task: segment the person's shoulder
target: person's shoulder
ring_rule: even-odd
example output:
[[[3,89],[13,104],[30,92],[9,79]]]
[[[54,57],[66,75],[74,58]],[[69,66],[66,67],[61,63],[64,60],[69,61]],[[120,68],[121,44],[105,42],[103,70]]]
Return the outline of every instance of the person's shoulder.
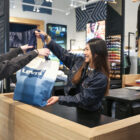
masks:
[[[77,60],[78,61],[84,61],[84,56],[80,54],[76,54]]]
[[[104,73],[94,70],[93,75],[93,77],[95,81],[99,81],[102,82],[107,81],[108,78],[107,77]]]

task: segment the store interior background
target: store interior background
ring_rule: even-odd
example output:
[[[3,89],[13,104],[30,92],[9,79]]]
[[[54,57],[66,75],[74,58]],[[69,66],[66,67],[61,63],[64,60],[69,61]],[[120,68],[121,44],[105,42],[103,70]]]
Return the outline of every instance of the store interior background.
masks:
[[[76,17],[74,8],[73,11],[72,9],[69,15],[64,15],[66,14],[53,10],[52,11],[52,15],[44,14],[33,12],[24,12],[22,9],[21,1],[18,0],[14,0],[15,4],[15,8],[11,7],[10,8],[10,17],[16,17],[33,19],[38,20],[43,20],[45,24],[44,26],[45,32],[46,30],[46,24],[49,23],[53,23],[67,25],[67,49],[70,49],[70,40],[72,39],[76,40],[75,45],[78,48],[82,48],[85,46],[86,38],[86,31],[76,32]],[[137,27],[137,12],[139,4],[139,2],[132,2],[132,0],[126,0],[125,3],[125,27],[124,32],[125,30],[124,39],[124,47],[127,46],[128,46],[128,32],[136,33]],[[136,43],[136,37],[135,35],[131,35],[131,41],[130,45],[131,47],[130,54],[131,66],[130,73],[133,74],[137,73],[137,52],[135,51]],[[69,0],[53,0],[52,7],[56,7],[60,9],[67,10],[70,2]]]

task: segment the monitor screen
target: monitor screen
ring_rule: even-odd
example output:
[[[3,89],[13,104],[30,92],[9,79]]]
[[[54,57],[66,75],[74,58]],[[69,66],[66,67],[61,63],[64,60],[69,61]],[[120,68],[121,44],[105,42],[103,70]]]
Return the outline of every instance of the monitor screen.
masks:
[[[66,49],[67,41],[67,26],[66,25],[54,24],[49,23],[48,25],[47,23],[47,34],[50,35],[53,40],[62,47]]]
[[[86,35],[87,33],[86,39],[87,43],[90,39],[95,38],[101,38],[105,40],[105,21],[97,21],[99,22],[92,23],[88,23],[86,26]]]
[[[62,47],[66,49],[67,47],[66,48],[67,44],[67,26],[65,25],[56,24],[48,23],[47,26],[47,34],[51,36],[52,40],[53,40]],[[57,59],[54,54],[51,53],[50,57],[49,55],[50,59],[57,60]],[[61,65],[61,62],[60,63]]]

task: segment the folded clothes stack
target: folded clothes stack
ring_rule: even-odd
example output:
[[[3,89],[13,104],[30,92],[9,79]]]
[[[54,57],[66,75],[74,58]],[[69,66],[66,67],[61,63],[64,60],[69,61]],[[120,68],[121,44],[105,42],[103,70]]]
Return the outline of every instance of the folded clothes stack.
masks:
[[[139,79],[135,81],[137,82],[135,83],[140,84],[140,79]]]

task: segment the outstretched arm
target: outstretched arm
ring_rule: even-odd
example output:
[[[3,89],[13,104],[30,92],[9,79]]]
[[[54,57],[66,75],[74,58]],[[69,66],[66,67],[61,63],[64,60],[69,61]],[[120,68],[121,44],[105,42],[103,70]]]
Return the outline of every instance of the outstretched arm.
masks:
[[[55,102],[59,102],[59,104],[70,106],[75,106],[79,107],[86,108],[90,106],[94,106],[92,107],[96,110],[100,104],[103,97],[105,93],[107,86],[107,78],[104,76],[103,75],[100,79],[100,77],[90,81],[90,85],[89,87],[85,87],[85,89],[83,86],[83,90],[79,93],[75,94],[77,95],[71,96],[53,96],[47,101],[47,105],[51,105],[57,103]]]
[[[40,55],[44,56],[48,56],[50,52],[49,49],[45,48],[43,48],[41,49],[35,50],[20,56],[18,56],[10,60],[7,60],[0,62],[0,80],[3,80],[1,79],[6,78],[13,74],[15,72],[22,68],[27,64],[33,59],[37,56]]]
[[[13,58],[18,56],[18,54],[20,54],[24,52],[28,49],[34,47],[32,46],[25,45],[23,46],[19,47],[21,48],[16,48],[11,51],[10,51],[5,54],[0,55],[0,62],[7,60],[11,60]]]
[[[56,43],[52,40],[51,41],[51,37],[44,32],[43,31],[37,32],[39,31],[35,31],[36,36],[37,36],[39,39],[41,35],[44,35],[45,37],[45,41],[47,45],[47,49],[48,47],[53,53],[55,55],[69,68],[71,69],[71,68],[74,64],[74,63],[77,58],[77,56],[73,54],[68,52],[67,50],[63,48],[58,44]]]

